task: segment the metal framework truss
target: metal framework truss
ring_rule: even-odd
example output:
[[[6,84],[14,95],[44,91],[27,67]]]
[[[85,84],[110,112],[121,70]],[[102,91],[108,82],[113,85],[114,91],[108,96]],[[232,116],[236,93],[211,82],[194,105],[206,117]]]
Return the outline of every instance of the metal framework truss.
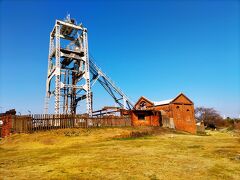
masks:
[[[90,57],[89,61],[90,63],[90,71],[93,75],[92,82],[93,82],[92,86],[97,80],[111,96],[114,100],[121,108],[126,109],[131,109],[135,106],[133,104],[128,97],[124,94],[122,90],[116,86],[114,82],[94,63],[94,61],[93,57]]]
[[[90,116],[92,116],[92,93],[91,88],[97,80],[113,98],[116,103],[122,108],[127,109],[131,109],[133,106],[129,99],[113,82],[110,78],[106,76],[94,62],[93,58],[89,58],[87,30],[82,24],[77,25],[76,21],[69,16],[63,21],[57,19],[55,25],[50,35],[48,63],[48,68],[46,84],[45,113],[46,115],[48,113],[49,105],[49,100],[53,95],[55,98],[55,114],[76,114],[77,105],[81,100],[86,100],[86,113]]]

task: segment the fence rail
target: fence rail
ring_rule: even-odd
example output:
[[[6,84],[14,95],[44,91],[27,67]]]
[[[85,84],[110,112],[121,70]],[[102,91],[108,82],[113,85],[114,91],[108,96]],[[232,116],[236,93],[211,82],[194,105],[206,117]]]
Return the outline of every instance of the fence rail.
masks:
[[[2,136],[2,125],[0,125],[0,139]]]
[[[110,116],[98,118],[90,118],[85,116],[79,115],[54,115],[41,114],[37,115],[19,116],[16,115],[11,117],[12,123],[11,121],[11,125],[12,129],[11,128],[12,133],[29,133],[37,131],[49,130],[54,129],[75,128],[81,128],[102,127],[116,127],[131,126],[131,118],[128,116],[120,116],[122,117],[114,116]]]

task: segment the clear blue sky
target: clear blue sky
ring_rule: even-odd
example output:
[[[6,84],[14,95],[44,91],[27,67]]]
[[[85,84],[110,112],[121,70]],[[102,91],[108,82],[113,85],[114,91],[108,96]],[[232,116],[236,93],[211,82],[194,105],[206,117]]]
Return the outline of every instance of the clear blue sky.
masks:
[[[0,101],[1,111],[11,108],[16,108],[17,112],[26,113],[28,109],[35,113],[43,113],[43,107],[45,91],[49,37],[49,33],[52,29],[56,19],[63,19],[69,12],[78,22],[82,22],[88,29],[90,53],[94,55],[96,62],[118,85],[134,102],[141,96],[145,96],[155,101],[173,98],[180,92],[185,93],[198,106],[213,107],[223,115],[234,117],[240,116],[240,44],[240,5],[239,1],[223,0],[164,1],[157,0],[149,1],[145,0],[135,1],[50,1],[52,2],[28,0],[22,1],[0,0]],[[94,104],[95,110],[105,105],[114,105],[110,97],[98,84],[93,90],[95,99]]]

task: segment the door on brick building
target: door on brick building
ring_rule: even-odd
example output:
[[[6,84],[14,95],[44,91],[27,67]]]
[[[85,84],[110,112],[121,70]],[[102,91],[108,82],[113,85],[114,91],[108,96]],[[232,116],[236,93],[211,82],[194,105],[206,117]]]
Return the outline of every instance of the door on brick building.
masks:
[[[158,113],[159,121],[158,119],[159,123],[159,126],[162,127],[163,125],[162,117],[163,119],[161,112]]]

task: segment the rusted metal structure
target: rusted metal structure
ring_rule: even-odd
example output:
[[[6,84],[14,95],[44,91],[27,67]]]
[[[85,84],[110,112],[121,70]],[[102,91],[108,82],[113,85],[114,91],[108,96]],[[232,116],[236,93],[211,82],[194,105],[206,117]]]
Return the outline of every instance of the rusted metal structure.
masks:
[[[89,56],[88,45],[88,39],[87,28],[81,24],[83,23],[77,24],[76,20],[70,18],[69,14],[64,21],[57,19],[50,36],[48,63],[48,68],[46,84],[45,110],[44,113],[48,115],[49,101],[53,95],[55,98],[55,114],[76,114],[78,103],[81,101],[86,100],[86,114],[92,116],[93,109],[92,105],[93,105],[92,99],[93,93],[91,89],[97,80],[112,97],[117,104],[122,108],[126,109],[130,109],[134,106],[129,99],[95,63],[93,58]]]
[[[121,115],[121,111],[122,109],[118,107],[112,107],[106,106],[102,108],[102,109],[95,111],[94,110],[92,116],[95,117],[111,116],[119,116]]]

